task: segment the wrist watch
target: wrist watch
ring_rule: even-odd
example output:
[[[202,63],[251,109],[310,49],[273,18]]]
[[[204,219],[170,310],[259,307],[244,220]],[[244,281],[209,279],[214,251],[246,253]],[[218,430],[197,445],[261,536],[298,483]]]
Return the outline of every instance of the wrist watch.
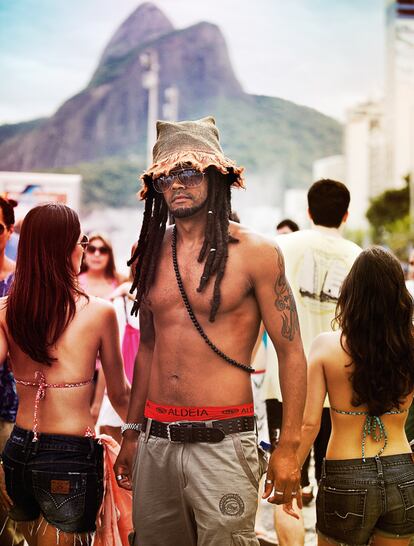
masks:
[[[121,427],[121,435],[124,435],[125,431],[129,430],[133,430],[139,433],[142,431],[142,423],[124,423]]]

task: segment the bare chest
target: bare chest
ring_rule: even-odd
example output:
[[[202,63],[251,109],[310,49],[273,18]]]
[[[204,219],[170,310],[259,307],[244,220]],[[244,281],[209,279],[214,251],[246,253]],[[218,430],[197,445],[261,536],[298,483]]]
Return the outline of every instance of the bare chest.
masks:
[[[182,297],[179,290],[175,271],[174,270],[171,249],[168,245],[163,250],[157,269],[154,281],[149,294],[149,304],[155,317],[160,314],[180,310],[186,313]],[[206,287],[200,293],[199,289],[200,280],[204,273],[204,262],[200,264],[197,260],[198,254],[190,252],[177,252],[179,271],[185,291],[193,309],[199,316],[208,316],[211,308],[211,302],[214,296],[215,274],[210,278]],[[237,252],[233,252],[229,255],[224,276],[220,284],[220,302],[219,315],[235,312],[242,307],[245,301],[252,297],[252,292],[248,278],[243,269],[242,260],[237,256]]]

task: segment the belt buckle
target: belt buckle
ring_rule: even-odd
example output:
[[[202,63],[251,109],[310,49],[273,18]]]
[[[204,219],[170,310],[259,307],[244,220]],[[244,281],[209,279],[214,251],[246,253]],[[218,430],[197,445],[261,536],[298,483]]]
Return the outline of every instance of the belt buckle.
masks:
[[[179,428],[188,428],[189,425],[185,422],[175,421],[177,422],[173,422],[167,423],[166,427],[167,431],[167,439],[168,439],[170,443],[184,443],[181,441],[173,440],[171,436],[171,426],[175,426]]]

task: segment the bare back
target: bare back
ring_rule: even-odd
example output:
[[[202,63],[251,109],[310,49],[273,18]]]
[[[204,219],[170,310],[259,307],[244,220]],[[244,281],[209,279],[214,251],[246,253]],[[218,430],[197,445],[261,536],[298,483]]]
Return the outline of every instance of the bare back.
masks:
[[[34,361],[20,349],[9,334],[5,318],[6,312],[5,305],[0,312],[0,326],[8,346],[13,373],[18,380],[26,382],[35,382],[35,372],[42,372],[48,384],[71,384],[89,381],[93,378],[96,357],[99,350],[104,361],[113,360],[114,367],[120,367],[119,343],[115,315],[110,304],[92,296],[88,301],[84,296],[78,300],[76,313],[73,319],[59,339],[52,353],[56,360],[50,367]],[[94,423],[89,410],[93,385],[89,383],[85,385],[73,388],[47,388],[45,396],[39,405],[39,432],[76,435],[84,435],[88,427],[94,429]],[[16,425],[29,430],[33,428],[35,400],[37,387],[18,384],[19,406]],[[121,367],[118,381],[120,385],[124,385]]]
[[[152,314],[154,329],[156,333],[148,398],[160,404],[210,406],[233,405],[252,402],[252,394],[249,374],[229,364],[214,353],[201,337],[191,321],[178,289],[172,262],[171,241],[171,229],[165,235],[155,280],[146,299],[146,305]],[[213,293],[214,278],[202,293],[196,292],[205,265],[197,262],[199,248],[183,247],[178,245],[177,256],[183,283],[196,317],[213,343],[230,357],[244,364],[249,364],[260,326],[260,311],[249,273],[249,248],[251,244],[248,232],[241,226],[231,224],[230,232],[239,239],[239,243],[229,244],[229,255],[225,274],[221,286],[221,303],[214,323],[208,321]]]
[[[352,402],[352,387],[349,378],[354,366],[349,366],[351,359],[342,348],[340,344],[340,331],[320,335],[315,342],[310,354],[310,366],[321,367],[320,371],[323,375],[329,397],[330,407],[340,411],[363,412],[368,411],[366,406],[353,407]],[[332,431],[327,451],[327,459],[349,459],[361,457],[363,427],[366,419],[366,415],[351,415],[334,412],[331,408]],[[407,416],[407,410],[401,413],[393,414],[385,414],[380,416],[385,428],[387,436],[387,445],[382,455],[391,455],[411,452],[405,433],[404,427]],[[384,444],[384,437],[377,442],[368,434],[365,443],[365,457],[372,457],[378,454]],[[411,393],[406,399],[401,407],[394,409],[408,410],[414,397]],[[309,381],[319,382],[317,373],[310,372]]]

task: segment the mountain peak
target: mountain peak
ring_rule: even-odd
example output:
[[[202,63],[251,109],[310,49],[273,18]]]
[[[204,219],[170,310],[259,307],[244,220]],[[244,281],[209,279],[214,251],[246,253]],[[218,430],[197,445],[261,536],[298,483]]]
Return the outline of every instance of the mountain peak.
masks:
[[[157,6],[149,2],[146,2],[139,5],[135,11],[131,13],[115,32],[102,54],[97,70],[108,61],[121,57],[127,54],[144,43],[155,39],[162,35],[172,31],[174,28],[171,22]]]

